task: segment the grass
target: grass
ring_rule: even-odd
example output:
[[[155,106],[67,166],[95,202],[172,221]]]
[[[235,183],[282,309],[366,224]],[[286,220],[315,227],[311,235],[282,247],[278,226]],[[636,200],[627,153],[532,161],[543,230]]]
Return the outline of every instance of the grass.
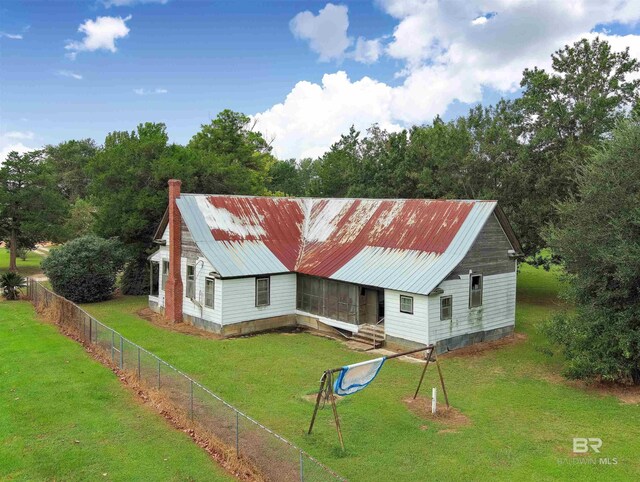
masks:
[[[187,435],[172,428],[157,414],[139,403],[132,392],[123,387],[112,372],[89,357],[80,345],[60,334],[54,326],[35,319],[31,305],[27,302],[0,302],[0,480],[171,480],[225,480],[230,479]]]
[[[28,253],[25,261],[19,258],[17,260],[18,272],[24,276],[30,276],[36,274],[41,273],[40,263],[42,259],[42,256],[35,252],[31,251]],[[9,251],[5,248],[0,248],[0,273],[8,271],[9,265]]]
[[[640,405],[625,405],[612,396],[604,396],[564,383],[560,375],[563,360],[553,355],[537,327],[557,308],[556,295],[560,285],[555,272],[547,272],[524,265],[520,271],[516,329],[527,337],[525,341],[473,356],[446,357],[441,359],[451,403],[472,421],[452,432],[440,432],[447,426],[421,419],[408,410],[402,401],[413,393],[422,367],[395,360],[389,361],[369,388],[343,400],[339,407],[347,451],[341,454],[329,408],[321,411],[312,436],[305,435],[313,406],[305,397],[316,390],[319,378],[324,369],[367,359],[372,356],[351,351],[338,342],[309,334],[268,334],[228,340],[219,340],[168,331],[139,318],[135,313],[146,305],[146,297],[121,297],[111,301],[85,306],[94,316],[192,376],[236,406],[304,448],[350,480],[458,480],[462,479],[529,480],[575,479],[640,480]],[[572,437],[599,437],[604,441],[599,457],[617,458],[617,465],[577,464],[572,452]],[[423,390],[426,395],[437,383],[435,371],[428,371]]]

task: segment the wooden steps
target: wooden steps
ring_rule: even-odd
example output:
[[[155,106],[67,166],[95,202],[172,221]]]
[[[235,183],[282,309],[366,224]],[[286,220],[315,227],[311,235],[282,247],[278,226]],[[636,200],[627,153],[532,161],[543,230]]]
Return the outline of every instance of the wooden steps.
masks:
[[[383,346],[385,337],[384,328],[383,324],[378,325],[364,324],[359,326],[359,331],[351,336],[352,340],[371,346],[371,348],[378,348]]]

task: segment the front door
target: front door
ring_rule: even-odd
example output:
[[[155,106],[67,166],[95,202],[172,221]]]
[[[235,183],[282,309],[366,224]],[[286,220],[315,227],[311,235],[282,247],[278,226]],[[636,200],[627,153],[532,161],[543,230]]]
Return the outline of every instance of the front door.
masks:
[[[365,289],[365,314],[363,322],[367,324],[371,324],[375,325],[378,320],[379,306],[379,302],[378,291],[373,289]]]

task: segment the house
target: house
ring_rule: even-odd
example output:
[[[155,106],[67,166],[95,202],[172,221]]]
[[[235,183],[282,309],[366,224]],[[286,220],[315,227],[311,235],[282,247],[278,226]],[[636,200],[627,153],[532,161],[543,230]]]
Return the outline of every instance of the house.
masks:
[[[150,257],[152,282],[149,306],[175,322],[185,321],[209,331],[231,336],[289,326],[302,326],[325,331],[338,331],[361,340],[376,338],[391,347],[408,348],[434,343],[441,352],[479,341],[497,339],[513,332],[515,321],[517,259],[522,250],[504,214],[495,201],[445,200],[396,200],[283,198],[221,195],[181,194],[179,180],[169,180],[169,207],[154,237],[160,248]]]

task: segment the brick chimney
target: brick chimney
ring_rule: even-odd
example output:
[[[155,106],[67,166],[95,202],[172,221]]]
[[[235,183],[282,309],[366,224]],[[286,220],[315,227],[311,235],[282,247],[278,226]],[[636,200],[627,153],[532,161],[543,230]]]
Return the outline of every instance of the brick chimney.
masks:
[[[168,181],[169,189],[169,219],[168,223],[169,229],[169,273],[165,289],[165,318],[174,322],[182,322],[183,318],[183,285],[181,277],[181,254],[182,250],[181,227],[181,216],[176,203],[176,199],[180,197],[181,185],[181,180],[172,179]]]

